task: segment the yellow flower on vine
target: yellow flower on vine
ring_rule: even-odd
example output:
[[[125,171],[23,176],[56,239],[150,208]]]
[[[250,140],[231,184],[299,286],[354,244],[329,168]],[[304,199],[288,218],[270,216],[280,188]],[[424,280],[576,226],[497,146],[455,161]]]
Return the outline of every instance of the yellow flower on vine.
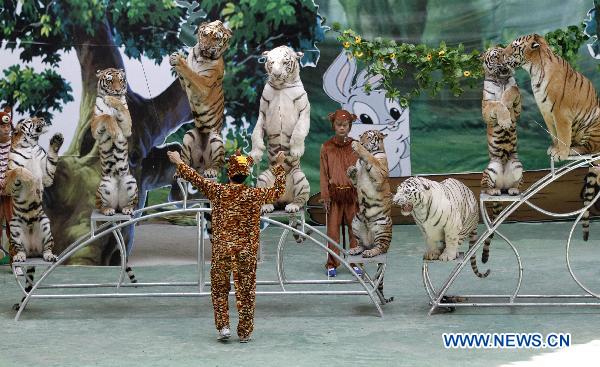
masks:
[[[390,59],[395,59],[396,58],[396,54],[394,53],[393,53],[389,55]]]
[[[438,56],[441,57],[443,57],[445,55],[445,51],[443,50],[442,50],[438,52]]]
[[[345,48],[349,48],[350,46],[350,42],[347,41],[343,43],[343,47]]]
[[[355,38],[355,42],[356,44],[360,44],[361,42],[361,38],[360,36],[356,36]]]
[[[358,50],[354,52],[354,55],[358,58],[362,57],[364,54],[362,51],[358,51]]]
[[[466,78],[467,77],[471,76],[471,72],[469,71],[464,71],[463,74]]]
[[[430,61],[432,60],[432,55],[430,54],[427,55],[427,60]]]

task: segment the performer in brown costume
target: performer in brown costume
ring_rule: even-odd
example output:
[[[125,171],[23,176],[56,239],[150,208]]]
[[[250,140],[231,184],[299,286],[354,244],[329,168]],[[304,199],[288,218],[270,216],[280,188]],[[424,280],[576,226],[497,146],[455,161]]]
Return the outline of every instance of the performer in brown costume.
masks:
[[[8,167],[8,157],[11,145],[12,121],[11,107],[7,107],[2,111],[0,111],[0,194],[0,246],[2,246],[1,235],[1,228],[2,224],[5,224],[7,238],[10,238],[10,228],[9,224],[12,217],[12,204],[11,197],[4,195],[5,178]],[[12,260],[12,253],[11,255],[11,262]]]
[[[321,146],[320,163],[320,181],[321,197],[327,213],[327,235],[333,240],[339,243],[340,237],[340,226],[345,224],[348,228],[348,232],[351,249],[357,245],[357,240],[353,235],[351,226],[352,220],[357,210],[357,194],[346,173],[347,169],[356,163],[358,157],[351,147],[353,139],[348,136],[352,126],[352,122],[356,120],[357,116],[343,109],[341,109],[327,115],[336,134]],[[327,260],[327,276],[332,277],[337,275],[336,269],[339,265],[339,261],[329,254]],[[337,247],[329,243],[329,248],[339,254]],[[362,274],[361,269],[354,265],[354,269],[357,273]]]
[[[243,184],[250,171],[253,161],[251,157],[241,156],[239,152],[229,157],[227,172],[230,180],[229,184],[220,184],[204,178],[183,162],[178,152],[168,152],[169,159],[177,165],[177,173],[204,193],[212,205],[212,225],[213,231],[211,273],[211,294],[214,308],[215,324],[218,331],[218,340],[224,340],[230,338],[228,306],[228,297],[230,289],[230,279],[232,271],[236,293],[236,303],[239,315],[239,321],[237,332],[241,342],[248,342],[252,334],[255,304],[257,252],[259,244],[261,207],[265,204],[272,203],[284,194],[286,181],[283,165],[285,157],[281,151],[276,157],[276,165],[270,168],[276,178],[274,187],[262,188],[249,187]]]

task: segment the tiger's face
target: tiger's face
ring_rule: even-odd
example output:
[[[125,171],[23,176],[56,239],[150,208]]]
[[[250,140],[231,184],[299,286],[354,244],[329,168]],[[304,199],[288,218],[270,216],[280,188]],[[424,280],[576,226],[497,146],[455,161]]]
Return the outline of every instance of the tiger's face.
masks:
[[[230,39],[232,35],[232,31],[225,26],[221,21],[217,20],[209,23],[205,22],[200,25],[197,34],[197,39],[198,41],[197,48],[201,56],[214,60],[219,59],[228,48]]]
[[[301,52],[296,52],[291,48],[287,46],[280,46],[272,50],[263,52],[263,56],[266,57],[265,64],[265,68],[268,75],[269,83],[277,86],[282,85],[287,82],[294,82],[299,76],[299,60],[304,54]]]
[[[543,46],[548,47],[544,38],[537,34],[533,34],[521,37],[516,39],[508,46],[504,49],[503,56],[504,62],[512,69],[522,66],[530,62],[539,57],[539,53]]]
[[[42,199],[42,185],[41,180],[37,180],[30,171],[21,167],[17,167],[7,172],[5,178],[5,185],[3,194],[9,196],[18,197],[22,193],[26,194],[24,196],[30,199],[38,200],[38,201]]]
[[[483,66],[485,73],[503,79],[508,77],[512,74],[511,70],[505,62],[504,64],[503,55],[504,49],[500,47],[493,47],[484,52],[480,57],[481,61],[483,62]]]
[[[384,139],[387,135],[378,130],[368,130],[364,132],[359,136],[359,141],[361,145],[371,153],[381,152],[385,153],[384,143]]]
[[[38,141],[39,136],[47,132],[49,126],[51,126],[50,122],[41,117],[31,117],[20,121],[17,125],[15,129],[20,136],[25,136],[28,140]]]
[[[410,177],[401,184],[397,189],[397,191],[392,200],[394,204],[400,206],[402,215],[407,216],[411,214],[414,208],[422,206],[425,200],[426,194],[429,191],[430,187],[424,180],[417,177]]]
[[[101,93],[109,95],[116,95],[118,96],[126,94],[127,88],[127,84],[124,69],[108,68],[107,69],[99,70],[95,73],[98,78],[98,93]]]

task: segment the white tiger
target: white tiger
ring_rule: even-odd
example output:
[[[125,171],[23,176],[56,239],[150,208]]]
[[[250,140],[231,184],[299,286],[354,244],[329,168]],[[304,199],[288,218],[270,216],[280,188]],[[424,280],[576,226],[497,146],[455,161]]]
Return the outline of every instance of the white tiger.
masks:
[[[127,84],[124,71],[120,69],[109,68],[97,71],[98,83],[95,110],[91,125],[92,136],[98,141],[100,153],[100,161],[102,176],[96,194],[96,207],[105,215],[114,215],[117,210],[121,210],[123,214],[131,215],[137,203],[138,191],[136,180],[130,173],[128,155],[128,143],[127,138],[132,134],[132,122],[126,100]]]
[[[440,182],[431,181],[422,177],[410,177],[399,186],[393,199],[393,203],[400,206],[402,215],[412,215],[416,223],[424,234],[428,247],[423,257],[427,260],[438,260],[447,261],[454,260],[458,253],[458,246],[470,235],[470,248],[477,242],[477,227],[479,219],[479,210],[475,196],[469,188],[457,180],[450,178]],[[491,271],[481,274],[477,267],[475,254],[470,259],[473,271],[479,277],[487,277]],[[438,247],[440,241],[442,246]]]
[[[23,262],[28,257],[42,256],[45,261],[55,261],[56,257],[53,253],[54,242],[50,227],[50,222],[43,209],[42,202],[43,185],[41,177],[37,177],[25,168],[18,167],[8,171],[6,175],[4,193],[12,197],[12,208],[13,214],[10,224],[10,240],[12,248],[14,262]]]
[[[348,255],[357,255],[362,253],[362,257],[373,257],[388,251],[391,242],[392,234],[391,203],[391,192],[389,182],[389,170],[384,147],[384,139],[387,135],[378,130],[368,130],[360,135],[360,141],[352,141],[352,148],[358,156],[356,164],[347,168],[347,174],[352,184],[357,190],[359,207],[352,221],[352,230],[358,241],[358,245],[348,251]]]
[[[262,53],[266,58],[265,67],[269,78],[261,97],[259,114],[257,123],[252,134],[252,150],[249,154],[256,162],[260,162],[265,148],[264,139],[266,134],[268,149],[268,159],[270,165],[274,165],[276,154],[281,151],[291,158],[285,162],[284,167],[286,171],[286,190],[284,194],[275,204],[277,206],[285,205],[286,212],[297,212],[304,206],[308,199],[310,190],[308,181],[300,166],[300,158],[304,152],[304,141],[308,133],[310,125],[310,104],[299,75],[299,59],[303,56],[303,52],[296,52],[288,46],[280,46],[272,50]],[[276,179],[269,169],[259,175],[257,187],[271,187]],[[268,203],[263,208],[263,212],[270,212],[274,210],[274,205]]]
[[[58,152],[64,141],[62,134],[58,133],[51,137],[48,153],[38,144],[39,138],[47,129],[51,124],[41,117],[30,117],[17,123],[15,130],[15,134],[12,138],[8,167],[9,170],[19,167],[25,168],[35,177],[39,179],[43,185],[42,189],[53,184],[58,158]]]

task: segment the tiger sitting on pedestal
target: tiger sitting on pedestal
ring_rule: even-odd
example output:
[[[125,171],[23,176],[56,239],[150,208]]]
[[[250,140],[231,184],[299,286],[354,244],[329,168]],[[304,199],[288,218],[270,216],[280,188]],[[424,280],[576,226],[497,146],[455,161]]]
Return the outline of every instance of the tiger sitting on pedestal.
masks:
[[[224,61],[222,55],[228,48],[232,32],[218,20],[210,23],[206,22],[200,25],[197,34],[198,41],[186,58],[184,54],[180,52],[173,53],[170,57],[170,64],[178,76],[181,84],[187,94],[194,120],[195,127],[185,133],[183,140],[182,160],[187,164],[207,178],[215,178],[224,164],[224,153],[223,140],[221,134],[224,116],[224,93],[222,84],[224,75]]]
[[[309,183],[300,167],[300,158],[304,152],[304,141],[308,133],[310,125],[310,105],[299,75],[300,64],[299,59],[303,56],[303,52],[295,52],[290,47],[282,46],[263,53],[266,58],[265,67],[269,78],[261,97],[259,114],[257,123],[252,134],[252,150],[249,155],[259,163],[266,148],[263,140],[266,134],[268,148],[268,159],[270,167],[275,164],[275,156],[280,151],[291,158],[286,160],[284,167],[286,174],[286,188],[285,193],[274,205],[270,204],[263,206],[263,213],[272,212],[276,206],[285,206],[285,211],[289,213],[298,212],[305,204],[309,197]],[[257,187],[271,187],[276,179],[269,169],[258,177]]]
[[[137,182],[129,170],[128,143],[127,138],[132,134],[132,122],[126,100],[127,84],[124,71],[120,69],[109,68],[97,71],[98,83],[95,111],[91,124],[92,136],[97,140],[100,152],[100,162],[102,174],[96,194],[96,206],[103,215],[114,215],[118,209],[125,215],[131,215],[137,205],[138,195]]]
[[[387,252],[390,245],[392,234],[391,203],[391,194],[389,182],[389,176],[387,159],[385,153],[383,140],[387,136],[378,130],[368,130],[360,135],[359,140],[352,142],[352,148],[358,156],[357,164],[348,168],[347,174],[358,195],[358,210],[352,221],[352,230],[358,241],[358,245],[348,251],[348,255],[354,256],[360,254],[364,257],[373,257]]]

